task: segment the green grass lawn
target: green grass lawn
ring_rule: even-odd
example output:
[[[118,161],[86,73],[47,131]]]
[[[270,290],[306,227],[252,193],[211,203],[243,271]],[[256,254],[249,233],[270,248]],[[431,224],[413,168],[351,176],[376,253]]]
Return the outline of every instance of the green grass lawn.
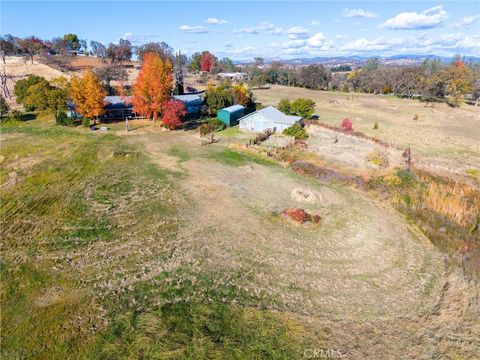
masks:
[[[189,358],[193,359],[266,358],[289,359],[297,357],[309,336],[305,329],[285,314],[244,306],[256,304],[257,298],[244,298],[244,304],[233,305],[230,300],[241,298],[240,288],[210,289],[215,280],[212,273],[204,274],[202,281],[194,287],[187,282],[169,284],[163,275],[148,278],[148,263],[173,256],[169,245],[176,237],[182,222],[180,214],[187,201],[175,186],[175,174],[153,165],[140,148],[126,144],[123,138],[110,133],[93,133],[79,127],[71,128],[56,126],[47,121],[36,120],[3,126],[1,134],[2,183],[0,208],[2,249],[0,267],[2,280],[1,295],[1,359],[33,358],[38,359],[132,359]],[[227,151],[217,154],[218,160],[236,165],[258,160],[243,155]],[[189,160],[189,154],[173,146],[167,153],[184,161]],[[192,297],[190,301],[176,301],[179,293],[192,291],[203,296]],[[131,285],[120,285],[124,278]]]

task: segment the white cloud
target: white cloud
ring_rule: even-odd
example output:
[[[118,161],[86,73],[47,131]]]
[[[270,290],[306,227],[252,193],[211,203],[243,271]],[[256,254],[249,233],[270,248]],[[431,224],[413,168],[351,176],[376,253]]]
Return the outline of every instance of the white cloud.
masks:
[[[302,26],[296,26],[289,28],[287,31],[289,38],[294,40],[297,39],[303,39],[308,38],[308,29]]]
[[[344,9],[342,12],[342,16],[345,17],[353,17],[370,18],[374,18],[378,16],[375,12],[361,9]]]
[[[185,25],[181,25],[179,28],[181,31],[189,33],[202,34],[206,33],[208,32],[206,28],[203,26],[195,26]]]
[[[381,37],[371,40],[364,38],[360,38],[353,41],[338,48],[339,52],[354,53],[373,53],[377,55],[384,54],[406,54],[410,53],[423,54],[436,54],[451,55],[458,52],[471,54],[480,51],[480,35],[470,36],[466,36],[459,34],[445,34],[435,38],[422,34],[419,36],[395,37]]]
[[[442,4],[428,9],[420,13],[414,12],[403,12],[390,19],[386,20],[381,26],[383,28],[387,28],[397,30],[413,30],[434,28],[442,24],[448,17],[448,13],[444,10]]]
[[[307,40],[308,45],[314,47],[319,47],[324,45],[325,43],[326,38],[324,34],[320,32],[318,32]]]
[[[269,34],[272,35],[279,35],[283,33],[283,29],[280,27],[275,27],[275,25],[267,21],[263,22],[257,27],[258,30],[265,31]]]
[[[470,28],[473,23],[480,19],[480,15],[477,15],[473,16],[469,16],[461,18],[459,22],[455,24],[454,23],[454,27],[459,28]]]
[[[135,34],[131,32],[126,32],[117,40],[122,39],[128,40],[133,44],[139,44],[151,41],[156,41],[158,37],[150,34]]]
[[[310,23],[310,25],[315,26],[317,26],[321,24],[319,21],[314,19],[314,21],[313,19]]]
[[[263,22],[258,26],[258,29],[263,30],[269,30],[274,29],[275,26],[271,23],[267,21]]]
[[[243,28],[234,30],[233,32],[237,34],[258,34],[258,30],[256,28],[250,27],[248,28]]]
[[[251,54],[255,49],[256,48],[252,46],[248,46],[246,47],[240,48],[236,48],[229,51],[231,54],[236,55],[242,55]]]
[[[299,48],[305,46],[307,42],[306,40],[299,39],[297,40],[290,40],[284,43],[283,46],[285,48]]]
[[[280,35],[284,33],[283,28],[279,27],[276,27],[276,28],[268,30],[267,33],[271,35]]]
[[[218,25],[227,24],[228,22],[227,20],[215,18],[216,17],[211,17],[204,21],[208,24]]]

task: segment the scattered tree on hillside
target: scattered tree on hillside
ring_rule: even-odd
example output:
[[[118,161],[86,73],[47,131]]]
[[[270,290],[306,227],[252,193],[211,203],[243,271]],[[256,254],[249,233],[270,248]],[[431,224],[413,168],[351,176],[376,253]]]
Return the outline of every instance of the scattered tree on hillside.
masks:
[[[52,89],[51,85],[47,80],[42,78],[42,80],[32,85],[28,88],[25,96],[23,99],[23,103],[24,107],[28,110],[43,111],[47,110],[48,106],[48,102],[49,94]]]
[[[144,54],[149,53],[153,53],[157,54],[164,60],[169,60],[173,62],[174,58],[173,49],[170,45],[165,42],[150,42],[137,47],[136,48],[136,53],[140,62],[143,62]]]
[[[16,54],[18,49],[17,48],[16,40],[12,35],[8,34],[7,35],[1,36],[0,37],[0,56],[1,56],[4,63],[5,65],[6,61],[6,56],[11,56]]]
[[[97,118],[105,112],[104,107],[105,105],[104,100],[106,93],[102,86],[101,82],[96,77],[92,71],[89,69],[84,72],[82,79],[74,75],[71,81],[69,91],[69,95],[75,105],[76,112],[81,115],[89,119]]]
[[[254,57],[254,65],[257,66],[262,66],[264,63],[264,59],[261,57]]]
[[[322,65],[310,65],[300,69],[299,76],[299,80],[300,86],[305,87],[309,89],[320,90],[328,90],[328,85],[331,79],[331,75],[329,71]]]
[[[94,73],[101,82],[103,86],[107,93],[111,95],[115,95],[116,93],[115,89],[111,85],[111,81],[124,81],[128,80],[128,74],[126,70],[122,68],[112,64],[103,67],[95,69]]]
[[[215,58],[210,52],[206,51],[204,53],[203,51],[200,61],[200,67],[201,71],[210,72],[215,61]]]
[[[75,51],[80,49],[81,46],[80,41],[77,35],[76,34],[68,33],[63,36],[63,40],[65,44],[67,50]]]
[[[119,61],[129,61],[131,58],[133,49],[131,44],[129,40],[120,39],[118,44],[110,43],[106,51],[106,57],[110,59],[112,63]]]
[[[107,54],[106,49],[106,47],[101,43],[97,41],[90,41],[91,54],[103,60],[105,59]]]
[[[156,120],[161,112],[163,104],[171,97],[173,86],[172,65],[170,61],[164,60],[157,54],[152,54],[148,53],[144,55],[144,61],[141,69],[133,88],[133,97],[132,102],[134,111],[147,117]]]
[[[173,130],[180,126],[182,117],[186,115],[187,113],[185,106],[183,102],[172,99],[170,99],[163,104],[162,109],[163,114],[162,119],[163,124],[170,129]]]
[[[53,81],[53,84],[41,77],[31,75],[27,78],[21,80],[16,83],[14,91],[17,97],[16,99],[18,103],[23,105],[26,110],[30,111],[51,112],[56,118],[60,112],[66,110],[67,96],[67,92],[65,84],[66,78],[60,78],[57,80]]]
[[[200,71],[200,62],[202,55],[201,53],[197,52],[195,53],[193,53],[191,57],[191,61],[189,67],[189,69],[193,72]]]
[[[249,67],[247,70],[248,78],[248,82],[251,87],[261,88],[267,84],[267,78],[265,72],[261,69],[257,67],[253,66],[255,67]]]
[[[217,74],[221,72],[233,72],[236,70],[235,66],[233,62],[230,58],[226,57],[220,60],[215,62],[211,70],[212,73]]]
[[[18,43],[19,50],[23,53],[27,54],[30,58],[32,65],[34,56],[38,54],[42,51],[46,49],[44,42],[40,39],[34,36],[33,36],[22,39],[19,39],[17,43]]]
[[[377,58],[371,58],[367,60],[363,67],[367,72],[374,71],[378,69],[379,67],[379,59]]]
[[[7,114],[9,110],[10,109],[8,104],[3,96],[4,95],[0,95],[0,115],[2,116]]]
[[[30,86],[46,80],[42,77],[35,75],[29,75],[27,78],[17,81],[14,86],[14,94],[16,98],[16,102],[19,104],[23,104],[24,102],[25,97],[27,96],[27,92]]]

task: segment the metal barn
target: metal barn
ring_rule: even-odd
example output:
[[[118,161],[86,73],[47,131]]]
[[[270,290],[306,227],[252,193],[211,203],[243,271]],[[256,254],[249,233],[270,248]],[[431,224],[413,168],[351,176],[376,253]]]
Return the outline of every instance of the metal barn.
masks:
[[[238,124],[238,119],[244,116],[245,111],[245,107],[241,105],[234,105],[229,107],[228,107],[217,111],[217,118],[223,122],[227,127],[234,126]]]
[[[274,132],[281,132],[296,123],[300,123],[302,119],[300,116],[296,116],[286,115],[272,106],[269,106],[265,108],[254,112],[239,119],[239,128],[243,130],[258,132],[262,132],[270,128]]]
[[[175,95],[172,97],[176,100],[179,100],[183,102],[185,106],[186,110],[188,114],[193,114],[198,113],[200,112],[204,102],[203,93],[198,93],[194,94]]]

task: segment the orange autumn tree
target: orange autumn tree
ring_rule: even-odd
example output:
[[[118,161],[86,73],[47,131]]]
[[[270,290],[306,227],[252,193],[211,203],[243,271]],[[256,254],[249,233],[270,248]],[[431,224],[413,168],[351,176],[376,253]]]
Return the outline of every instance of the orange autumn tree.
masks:
[[[103,89],[100,81],[93,73],[90,69],[89,69],[84,72],[82,79],[75,76],[71,79],[69,90],[69,95],[75,106],[75,111],[79,114],[89,119],[95,118],[100,116],[105,112],[104,108],[105,104],[104,99],[107,94],[105,90]]]
[[[133,111],[143,115],[154,120],[158,119],[160,112],[161,114],[163,104],[171,98],[173,87],[173,68],[170,60],[163,60],[158,54],[152,53],[146,53],[144,56],[144,61],[141,69],[133,88],[133,95],[132,99],[133,107]]]

